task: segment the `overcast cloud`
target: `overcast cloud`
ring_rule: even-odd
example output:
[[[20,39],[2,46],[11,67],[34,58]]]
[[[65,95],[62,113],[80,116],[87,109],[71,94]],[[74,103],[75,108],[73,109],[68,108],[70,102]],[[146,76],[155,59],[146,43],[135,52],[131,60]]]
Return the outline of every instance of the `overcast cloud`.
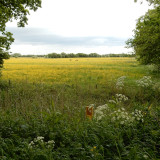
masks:
[[[52,52],[56,52],[60,53],[63,52],[72,53],[83,52],[87,53],[96,52],[100,54],[130,52],[125,47],[125,41],[133,35],[132,30],[135,28],[136,20],[148,10],[148,6],[145,2],[142,6],[138,3],[135,4],[133,0],[69,0],[42,0],[42,8],[35,12],[31,11],[31,15],[29,17],[28,25],[24,28],[16,28],[16,22],[8,23],[7,30],[13,33],[15,40],[11,47],[11,52],[18,52],[22,54],[46,54]]]
[[[47,30],[46,29],[38,28],[22,28],[8,27],[7,30],[13,33],[15,40],[14,44],[18,45],[23,44],[42,45],[55,45],[74,46],[95,46],[93,47],[100,46],[123,46],[126,44],[124,43],[126,39],[125,38],[111,37],[94,36],[80,37],[74,37],[76,36],[71,37],[56,35],[52,33],[47,32]]]

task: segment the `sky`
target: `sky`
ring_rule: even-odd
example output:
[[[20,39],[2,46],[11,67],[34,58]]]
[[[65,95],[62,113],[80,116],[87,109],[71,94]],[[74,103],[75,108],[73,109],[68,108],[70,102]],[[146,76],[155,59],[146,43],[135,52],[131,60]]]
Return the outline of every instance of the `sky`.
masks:
[[[144,15],[149,8],[148,4],[145,2],[142,4],[138,3],[134,3],[134,0],[42,0],[42,8],[39,8],[36,12],[30,11],[30,15],[28,17],[28,25],[24,28],[18,28],[15,21],[7,23],[7,30],[13,33],[15,40],[11,47],[10,51],[13,53],[30,54],[46,54],[55,52],[58,53],[64,52],[67,53],[96,53],[100,54],[117,53],[128,53],[132,51],[132,49],[126,49],[125,46],[126,46],[125,41],[133,36],[133,29],[135,29],[136,21],[140,16]]]

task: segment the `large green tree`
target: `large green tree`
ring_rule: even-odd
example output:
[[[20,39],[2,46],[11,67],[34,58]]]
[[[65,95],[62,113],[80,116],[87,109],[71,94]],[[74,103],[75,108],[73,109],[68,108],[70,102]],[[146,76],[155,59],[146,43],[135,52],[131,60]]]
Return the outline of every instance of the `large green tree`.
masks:
[[[139,61],[143,64],[154,64],[160,67],[160,7],[158,6],[153,9],[147,11],[145,15],[140,17],[137,21],[136,27],[134,31],[134,35],[132,39],[130,39],[126,42],[128,46],[129,47],[133,48],[138,60]]]
[[[24,27],[27,23],[28,20],[27,15],[29,15],[29,10],[31,10],[36,11],[40,6],[41,8],[41,0],[0,0],[0,68],[2,68],[3,64],[3,59],[5,59],[9,58],[9,55],[7,51],[11,48],[10,47],[11,43],[14,42],[14,38],[12,37],[12,33],[6,31],[6,23],[10,21],[17,20],[18,20],[18,24],[17,22],[18,27]]]

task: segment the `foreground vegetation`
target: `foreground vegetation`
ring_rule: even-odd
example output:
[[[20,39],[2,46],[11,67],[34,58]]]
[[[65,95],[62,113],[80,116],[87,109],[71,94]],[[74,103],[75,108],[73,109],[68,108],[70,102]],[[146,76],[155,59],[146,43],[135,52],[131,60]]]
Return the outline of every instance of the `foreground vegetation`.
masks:
[[[145,67],[138,65],[134,58],[104,58],[48,59],[16,58],[5,61],[2,80],[0,82],[0,159],[5,160],[15,159],[16,160],[32,160],[75,159],[93,159],[97,160],[102,159],[114,160],[123,159],[139,160],[151,159],[155,160],[160,159],[160,131],[159,127],[160,123],[160,90],[159,75],[152,70],[152,66]],[[85,114],[85,106],[94,107],[94,114],[92,120],[88,119]]]

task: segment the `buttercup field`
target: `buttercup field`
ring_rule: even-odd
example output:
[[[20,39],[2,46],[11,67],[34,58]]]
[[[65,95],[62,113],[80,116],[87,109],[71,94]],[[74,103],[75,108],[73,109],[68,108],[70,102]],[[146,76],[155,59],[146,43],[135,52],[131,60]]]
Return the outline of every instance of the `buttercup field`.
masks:
[[[21,81],[21,82],[25,81],[31,83],[35,82],[36,83],[48,83],[56,85],[57,84],[65,84],[65,83],[69,85],[77,83],[77,85],[91,85],[95,84],[100,85],[107,85],[107,82],[110,82],[123,75],[127,75],[129,79],[135,79],[140,78],[148,72],[143,67],[139,66],[135,59],[136,58],[119,58],[121,57],[114,58],[72,58],[54,59],[40,58],[36,59],[32,58],[12,58],[5,61],[3,73],[3,79],[14,81]]]

